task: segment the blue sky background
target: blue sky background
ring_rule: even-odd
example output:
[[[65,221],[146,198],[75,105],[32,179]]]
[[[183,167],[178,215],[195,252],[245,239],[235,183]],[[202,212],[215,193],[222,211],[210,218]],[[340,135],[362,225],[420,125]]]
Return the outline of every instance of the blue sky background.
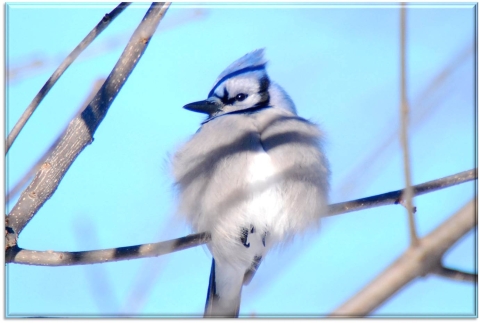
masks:
[[[332,172],[331,204],[404,188],[402,157],[398,138],[400,75],[400,9],[395,5],[224,5],[174,4],[170,7],[157,33],[95,134],[95,140],[76,160],[56,191],[20,235],[19,247],[38,250],[76,251],[107,248],[162,241],[191,233],[186,225],[175,217],[167,157],[196,131],[203,116],[181,109],[184,104],[205,98],[219,73],[232,62],[253,49],[265,47],[270,78],[280,84],[294,100],[300,115],[320,124],[327,135],[327,152]],[[407,9],[407,72],[411,119],[410,137],[413,184],[418,184],[476,167],[475,5],[471,4],[415,5]],[[297,240],[290,248],[269,254],[250,285],[243,289],[240,315],[326,316],[367,284],[403,253],[409,243],[407,215],[402,206],[388,206],[326,218],[320,233]],[[50,315],[55,316],[93,316],[116,315],[170,316],[203,315],[211,258],[206,248],[199,247],[160,257],[95,265],[52,268],[10,264],[6,265],[6,311],[8,316]],[[115,4],[10,3],[6,8],[6,67],[11,70],[38,60],[44,64],[40,69],[29,69],[7,83],[7,133],[57,66]],[[125,10],[65,73],[34,114],[7,155],[7,192],[22,176],[70,121],[97,79],[107,77],[131,35],[149,6],[136,3]],[[427,275],[414,281],[373,312],[372,316],[472,316],[476,314],[476,285]],[[474,181],[415,198],[417,227],[420,237],[429,233],[476,195]],[[476,273],[475,233],[473,229],[444,256],[445,265]],[[7,212],[12,208],[17,197],[7,204]]]

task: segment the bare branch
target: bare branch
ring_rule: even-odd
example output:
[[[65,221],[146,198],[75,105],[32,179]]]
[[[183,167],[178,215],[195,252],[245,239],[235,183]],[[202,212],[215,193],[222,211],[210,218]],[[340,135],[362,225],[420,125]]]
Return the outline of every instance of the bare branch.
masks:
[[[443,277],[448,278],[453,280],[469,282],[473,283],[477,283],[478,279],[478,275],[476,274],[466,272],[454,269],[448,268],[443,266],[439,266],[439,267],[432,271],[431,274],[437,275]]]
[[[7,249],[6,256],[6,263],[16,263],[33,265],[54,266],[60,266],[99,263],[155,256],[177,251],[207,243],[210,241],[210,234],[206,232],[201,233],[159,243],[93,251],[71,252],[35,251],[18,248],[17,246]],[[402,190],[396,191],[362,199],[330,205],[329,217],[330,216],[386,205],[395,204],[402,194]],[[476,169],[475,169],[421,184],[414,187],[414,191],[417,195],[431,192],[465,182],[476,178]],[[150,248],[149,246],[162,249],[162,253],[140,253],[137,255],[128,253],[137,250],[144,250]],[[127,250],[128,257],[119,257],[116,250]],[[192,238],[199,239],[192,242]],[[77,259],[74,263],[71,259]],[[79,257],[83,261],[78,261]]]
[[[35,110],[57,81],[76,58],[82,53],[84,49],[90,45],[97,36],[131,3],[126,2],[122,2],[113,10],[109,13],[105,15],[102,19],[94,28],[64,60],[47,81],[24,112],[11,131],[6,140],[6,149],[5,153],[7,154],[11,146]]]
[[[452,78],[455,73],[464,62],[474,54],[474,46],[470,43],[456,54],[454,58],[450,61],[429,81],[427,86],[419,93],[410,105],[411,109],[409,124],[410,133],[429,119],[433,117],[441,105],[438,103],[445,99],[445,96],[449,93],[446,86]],[[337,187],[337,191],[343,196],[347,196],[352,194],[366,185],[364,184],[372,181],[374,171],[376,173],[386,165],[384,156],[387,154],[393,143],[397,144],[400,125],[397,130],[391,126],[398,118],[394,120],[388,120],[382,131],[382,137],[378,145],[375,147],[346,174],[341,184]]]
[[[93,135],[103,119],[116,96],[122,87],[148,45],[150,39],[169,6],[169,3],[153,3],[132,36],[123,53],[102,87],[88,106],[79,116],[71,121],[66,133],[52,153],[42,165],[31,183],[22,194],[7,218],[7,226],[6,247],[14,246],[18,236],[30,220],[44,204],[54,193],[63,177],[76,158],[83,150],[89,144],[93,141]]]
[[[44,153],[32,166],[24,175],[13,187],[7,194],[6,199],[6,203],[8,204],[12,198],[18,194],[28,182],[35,174],[38,170],[41,165],[52,152],[66,132],[68,125],[65,128],[50,146]],[[92,89],[90,93],[81,105],[72,118],[77,117],[88,105],[105,81],[105,79],[101,78],[94,82]]]
[[[407,97],[406,76],[406,10],[405,5],[402,5],[400,9],[400,34],[401,42],[400,46],[401,68],[401,92],[401,97],[400,114],[401,120],[400,139],[402,148],[405,183],[406,187],[402,198],[405,202],[405,206],[407,210],[410,234],[410,242],[412,246],[416,245],[418,242],[418,237],[416,232],[415,221],[413,210],[413,191],[411,183],[410,156],[409,152],[408,137],[409,115],[409,106]]]
[[[328,216],[338,215],[339,214],[362,210],[374,207],[386,205],[397,204],[400,202],[404,190],[403,189],[369,197],[330,205]],[[477,169],[471,169],[473,170],[466,171],[442,178],[413,186],[413,196],[417,196],[463,183],[477,178]]]
[[[404,286],[414,279],[420,276],[424,276],[436,268],[444,253],[458,240],[476,225],[476,218],[475,214],[476,198],[474,198],[461,209],[424,238],[420,239],[417,246],[412,246],[400,257],[382,273],[359,292],[329,315],[331,317],[362,317],[367,315],[393,295]]]
[[[210,234],[206,233],[198,233],[175,239],[157,243],[139,245],[108,249],[88,251],[73,252],[37,251],[22,249],[15,246],[7,250],[5,257],[6,263],[13,263],[29,265],[50,266],[84,265],[135,259],[150,257],[155,257],[197,246],[206,243],[210,240]]]

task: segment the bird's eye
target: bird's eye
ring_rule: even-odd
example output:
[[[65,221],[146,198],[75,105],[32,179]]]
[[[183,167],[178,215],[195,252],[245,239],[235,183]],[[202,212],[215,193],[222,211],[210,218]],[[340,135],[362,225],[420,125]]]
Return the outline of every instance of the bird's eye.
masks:
[[[239,93],[241,94],[237,94],[235,98],[237,100],[235,101],[240,101],[240,102],[246,99],[248,95],[243,93]]]

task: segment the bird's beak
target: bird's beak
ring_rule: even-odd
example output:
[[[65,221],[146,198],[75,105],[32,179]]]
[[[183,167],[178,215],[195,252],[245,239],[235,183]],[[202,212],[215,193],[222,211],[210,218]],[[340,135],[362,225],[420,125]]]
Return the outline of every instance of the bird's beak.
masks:
[[[194,112],[205,113],[211,116],[212,115],[216,112],[217,112],[222,109],[222,104],[216,101],[212,100],[206,100],[202,101],[199,101],[187,104],[183,108]]]

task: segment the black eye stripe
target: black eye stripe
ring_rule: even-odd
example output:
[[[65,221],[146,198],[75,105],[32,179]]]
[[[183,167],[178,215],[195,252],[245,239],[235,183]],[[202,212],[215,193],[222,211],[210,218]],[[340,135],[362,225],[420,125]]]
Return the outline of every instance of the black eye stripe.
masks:
[[[223,97],[218,96],[220,95],[214,94],[212,95],[220,99],[224,105],[230,105],[235,103],[235,101],[236,101],[240,102],[245,100],[248,96],[248,94],[240,93],[236,95],[236,96],[232,98],[228,98],[229,95],[228,90],[224,89],[224,93]]]
[[[224,92],[223,96],[222,101],[226,101],[224,102],[228,101],[229,95],[229,93],[227,89],[226,88],[225,86],[224,88]]]
[[[256,106],[260,104],[265,105],[265,106],[269,104],[269,95],[268,91],[270,83],[268,76],[263,76],[259,81],[259,90],[256,94],[260,95],[260,99]],[[223,89],[223,96],[221,97],[217,94],[213,93],[212,95],[220,99],[224,105],[231,105],[237,102],[241,102],[245,100],[249,95],[245,93],[238,93],[234,98],[229,98],[229,92],[225,86]]]

